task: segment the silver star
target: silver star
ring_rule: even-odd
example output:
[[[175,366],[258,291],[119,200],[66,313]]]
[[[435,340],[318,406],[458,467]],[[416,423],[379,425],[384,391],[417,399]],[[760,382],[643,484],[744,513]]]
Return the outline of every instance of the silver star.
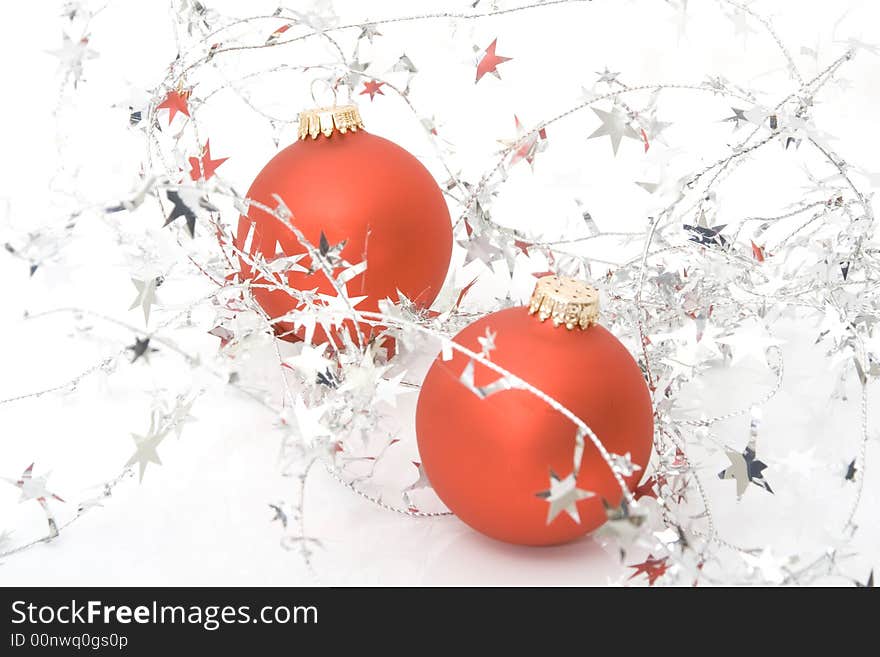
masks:
[[[197,419],[191,415],[192,407],[195,401],[195,397],[188,400],[183,396],[177,397],[175,408],[172,410],[169,423],[174,429],[177,437],[179,440],[184,425],[192,422]]]
[[[768,483],[764,480],[762,472],[767,466],[762,462],[756,459],[755,443],[752,440],[741,454],[726,447],[725,452],[731,465],[717,475],[722,479],[735,479],[737,486],[737,498],[741,498],[750,482],[756,484],[771,493],[773,492]]]
[[[142,482],[145,471],[149,463],[154,463],[161,466],[161,461],[157,453],[157,449],[167,434],[167,429],[160,429],[156,427],[156,414],[153,414],[147,434],[144,436],[132,433],[132,436],[136,446],[135,452],[126,464],[127,468],[137,463],[139,467],[139,481]]]
[[[463,385],[474,393],[480,399],[484,399],[498,392],[520,388],[519,382],[507,376],[500,377],[493,382],[483,386],[478,386],[475,384],[474,367],[474,361],[470,360],[460,375],[459,380]]]
[[[609,70],[607,66],[606,66],[603,72],[596,72],[596,74],[600,76],[596,82],[605,82],[610,84],[617,81],[617,77],[619,76],[620,72],[613,72]]]
[[[614,155],[616,156],[621,140],[624,136],[637,140],[641,139],[638,133],[633,129],[624,113],[615,105],[610,113],[596,108],[591,108],[598,117],[602,121],[602,125],[593,132],[588,138],[595,138],[607,135],[611,140]]]
[[[502,257],[502,251],[492,243],[488,234],[484,233],[478,236],[472,235],[469,239],[463,240],[459,240],[458,244],[466,249],[465,266],[474,260],[478,260],[490,267],[492,262]]]
[[[371,44],[373,43],[373,39],[378,36],[382,36],[382,33],[379,32],[375,24],[367,24],[362,27],[361,32],[358,38],[360,40],[365,38],[368,39]]]
[[[138,294],[129,309],[129,311],[141,305],[143,311],[145,320],[145,324],[149,324],[149,318],[151,306],[159,303],[156,294],[156,290],[163,283],[163,278],[159,276],[146,281],[132,278],[132,282],[135,286]]]
[[[417,480],[405,489],[405,492],[421,489],[430,488],[431,485],[428,479],[423,465],[419,462],[412,462],[414,466],[416,466],[418,470],[418,476]]]
[[[546,522],[548,526],[560,513],[565,512],[576,522],[580,524],[579,512],[576,505],[578,501],[592,497],[594,493],[577,488],[574,472],[561,480],[551,469],[550,474],[550,486],[549,490],[538,492],[536,496],[545,499],[549,504],[548,514]]]
[[[626,455],[610,454],[613,467],[615,471],[623,476],[629,476],[642,469],[640,466],[632,462],[630,452],[626,452]]]
[[[21,496],[18,502],[24,502],[32,499],[44,503],[50,497],[62,502],[65,501],[57,495],[47,490],[47,483],[50,473],[47,473],[39,477],[33,477],[34,464],[32,463],[22,474],[18,480],[3,478],[7,481],[17,487],[21,490]]]
[[[738,129],[740,126],[740,122],[746,123],[750,121],[749,120],[744,113],[747,111],[740,108],[731,107],[731,109],[734,113],[733,115],[724,119],[725,122],[734,122],[734,129]]]
[[[490,352],[496,348],[495,339],[497,337],[497,333],[492,331],[487,326],[484,336],[478,337],[477,340],[481,347],[481,353],[488,358],[490,356]]]
[[[95,58],[99,55],[93,50],[88,47],[89,40],[85,36],[76,41],[72,40],[67,34],[64,34],[61,48],[49,52],[59,58],[60,62],[60,70],[64,72],[66,77],[72,75],[74,80],[74,87],[82,79],[84,61]]]
[[[408,56],[404,53],[398,60],[392,69],[392,71],[398,72],[402,72],[415,73],[419,71],[414,64]]]

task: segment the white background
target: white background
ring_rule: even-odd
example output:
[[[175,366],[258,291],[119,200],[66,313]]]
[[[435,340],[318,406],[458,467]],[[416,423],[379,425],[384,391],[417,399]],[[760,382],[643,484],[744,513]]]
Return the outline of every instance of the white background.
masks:
[[[114,374],[89,376],[71,396],[49,396],[0,406],[0,475],[13,479],[34,460],[39,474],[51,470],[50,489],[71,502],[52,505],[64,520],[90,487],[113,477],[132,452],[131,432],[146,432],[153,397],[205,385],[181,440],[167,439],[160,450],[163,466],[150,466],[142,485],[130,481],[55,541],[9,558],[0,568],[0,584],[180,585],[243,584],[603,584],[628,574],[592,539],[540,550],[509,546],[481,537],[453,518],[412,519],[377,509],[316,471],[307,488],[306,526],[323,544],[310,571],[295,551],[284,551],[268,504],[291,497],[293,483],[280,475],[274,415],[208,375],[193,374],[166,352],[147,367],[120,366]],[[387,26],[364,57],[382,75],[404,51],[421,70],[413,83],[413,101],[424,115],[435,114],[445,138],[456,146],[450,162],[472,180],[493,165],[499,140],[514,137],[514,112],[528,126],[576,105],[606,65],[630,85],[658,81],[699,83],[708,75],[721,75],[758,93],[760,102],[771,106],[793,89],[775,43],[752,21],[754,32],[738,36],[716,2],[691,0],[683,29],[680,12],[662,2],[598,2],[470,21],[440,21]],[[176,51],[168,4],[117,0],[92,21],[90,45],[100,56],[87,62],[78,94],[59,102],[56,50],[65,24],[57,2],[18,3],[5,9],[0,28],[4,98],[0,128],[0,229],[3,240],[62,224],[73,208],[124,198],[137,183],[144,135],[128,128],[125,98],[160,83]],[[856,388],[847,400],[828,400],[833,381],[821,348],[813,346],[817,326],[792,324],[776,329],[786,341],[787,370],[783,392],[766,408],[761,443],[775,497],[753,487],[738,505],[730,483],[705,477],[721,534],[745,546],[769,545],[782,554],[821,549],[832,542],[852,498],[841,476],[858,443]],[[674,123],[646,157],[637,141],[625,140],[616,159],[606,138],[586,140],[599,121],[585,111],[549,130],[548,150],[538,156],[534,172],[520,164],[493,207],[495,219],[512,226],[561,234],[580,221],[579,198],[603,230],[644,229],[654,201],[632,182],[659,178],[668,156],[683,173],[724,155],[733,138],[730,104],[702,93],[670,92],[660,99],[660,119]],[[61,383],[134,340],[131,332],[103,321],[60,314],[24,321],[23,314],[72,306],[90,309],[142,327],[140,310],[127,311],[134,296],[130,258],[115,243],[115,229],[96,214],[85,214],[70,245],[30,279],[24,262],[0,252],[3,294],[0,306],[0,399]],[[872,2],[802,3],[760,1],[752,7],[769,16],[807,79],[841,54],[849,36],[876,42],[880,13]],[[877,172],[876,110],[880,91],[877,58],[863,51],[840,74],[850,85],[831,83],[815,105],[815,119],[847,162]],[[197,115],[216,157],[230,156],[218,174],[242,191],[275,149],[268,127],[231,94],[217,93]],[[719,207],[731,220],[752,213],[772,214],[799,198],[808,157],[772,148],[719,193]],[[771,379],[765,367],[750,365],[711,373],[689,390],[696,415],[720,413],[758,398]],[[399,142],[427,163],[440,181],[447,177],[404,104],[390,96],[358,99],[370,130]],[[43,533],[46,523],[36,503],[17,504],[18,490],[0,481],[0,531],[13,529],[12,543],[24,542]],[[862,579],[880,550],[880,532],[871,526],[878,502],[877,478],[869,476],[852,574]],[[261,106],[289,119],[310,103],[306,78],[256,88]],[[218,63],[220,74],[233,78],[254,66],[328,60],[320,48],[270,48],[258,58]],[[335,2],[342,23],[432,10],[437,2],[386,2]],[[411,421],[416,395],[402,395],[397,413],[407,447],[385,473],[390,485],[404,486],[414,479]],[[181,272],[169,277],[153,322],[167,318],[206,291]],[[161,242],[160,257],[174,262],[182,256],[154,209],[119,217]],[[217,346],[210,309],[194,314],[195,327],[175,337],[189,351],[211,357]],[[474,86],[473,45],[484,48],[498,36],[498,54],[515,58],[499,68],[503,80],[489,76]],[[717,440],[742,445],[748,433],[747,418],[717,426]],[[726,465],[722,453],[708,454],[702,466],[713,473]],[[524,295],[531,281],[526,266],[516,272],[514,288]],[[272,13],[274,3],[251,2],[248,14]],[[221,11],[242,13],[241,3],[207,3]],[[483,298],[491,297],[492,274],[485,275]],[[456,274],[458,283],[474,276],[473,266]],[[878,453],[875,437],[868,450],[868,466]],[[282,22],[266,21],[266,36]]]

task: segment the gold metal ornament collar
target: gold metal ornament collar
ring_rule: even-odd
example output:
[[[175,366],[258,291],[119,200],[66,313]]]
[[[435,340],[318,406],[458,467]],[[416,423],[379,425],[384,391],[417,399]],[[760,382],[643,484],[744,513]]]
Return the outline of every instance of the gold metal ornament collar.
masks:
[[[303,111],[299,114],[298,137],[302,141],[308,138],[315,139],[320,135],[328,138],[336,132],[343,134],[365,128],[356,105],[342,105],[337,106],[317,108]]]
[[[528,310],[531,315],[537,314],[539,320],[543,322],[549,318],[556,327],[563,324],[570,330],[575,328],[586,329],[598,322],[599,310],[599,295],[596,289],[579,280],[573,278],[548,275],[538,280],[532,295]]]

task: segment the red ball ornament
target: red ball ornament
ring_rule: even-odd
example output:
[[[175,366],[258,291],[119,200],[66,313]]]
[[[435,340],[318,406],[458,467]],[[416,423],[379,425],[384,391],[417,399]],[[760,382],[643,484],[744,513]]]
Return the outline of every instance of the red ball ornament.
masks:
[[[355,308],[374,312],[383,298],[398,300],[398,290],[419,306],[430,306],[445,280],[451,255],[452,235],[450,216],[443,194],[426,168],[410,153],[390,141],[364,131],[356,106],[343,106],[300,113],[299,140],[276,154],[256,177],[246,196],[274,209],[279,204],[273,195],[278,195],[292,212],[292,222],[317,249],[323,232],[328,247],[345,241],[339,255],[353,265],[367,259],[367,270],[346,284],[349,297],[366,296]],[[240,218],[235,244],[239,249],[252,255],[260,254],[267,259],[306,253],[291,230],[274,216],[252,205],[247,215]],[[255,287],[252,294],[271,319],[279,317],[296,308],[297,301],[284,291]],[[336,296],[334,288],[322,272],[291,271],[284,274],[290,287]],[[265,284],[266,280],[240,257],[241,278]],[[276,322],[276,334],[294,340],[292,323]],[[307,268],[311,263],[307,256],[299,264]],[[316,332],[319,339],[323,334],[319,327]]]
[[[519,389],[504,389],[482,398],[470,389],[467,368],[472,359],[456,351],[451,360],[436,359],[422,385],[415,418],[421,462],[437,495],[461,520],[490,537],[515,544],[546,545],[570,541],[601,526],[607,518],[602,499],[615,506],[622,501],[622,492],[608,464],[587,436],[577,476],[574,473],[577,426],[532,393]],[[598,313],[597,291],[573,279],[546,277],[539,280],[530,307],[516,307],[489,314],[462,330],[453,340],[475,352],[481,352],[480,338],[495,334],[495,347],[489,354],[491,361],[556,399],[590,427],[609,453],[629,458],[639,468],[623,478],[631,491],[638,482],[650,458],[653,436],[653,413],[650,395],[642,371],[624,346],[608,331],[595,323]],[[501,375],[480,364],[473,363],[473,387],[491,386]]]

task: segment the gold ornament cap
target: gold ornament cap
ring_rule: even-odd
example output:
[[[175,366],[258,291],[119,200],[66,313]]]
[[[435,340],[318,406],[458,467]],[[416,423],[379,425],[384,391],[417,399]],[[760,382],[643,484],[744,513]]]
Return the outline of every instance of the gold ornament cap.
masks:
[[[534,289],[529,306],[529,315],[537,314],[539,320],[543,322],[550,318],[556,327],[563,325],[570,330],[575,328],[586,329],[598,322],[599,310],[599,298],[598,291],[584,282],[573,278],[548,275],[538,280]]]
[[[356,105],[344,105],[311,109],[299,113],[298,138],[303,141],[308,138],[315,139],[320,135],[329,138],[336,132],[343,134],[363,129],[364,125]]]

